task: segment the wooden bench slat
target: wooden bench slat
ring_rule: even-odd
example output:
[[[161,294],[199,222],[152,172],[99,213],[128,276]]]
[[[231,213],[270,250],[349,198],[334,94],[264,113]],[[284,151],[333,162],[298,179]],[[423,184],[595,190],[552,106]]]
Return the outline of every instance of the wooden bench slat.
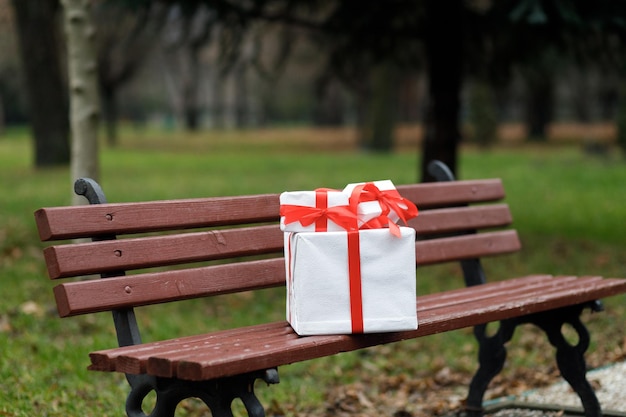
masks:
[[[71,282],[58,285],[54,289],[59,315],[63,317],[120,309],[191,298],[280,286],[285,284],[284,258],[276,258],[249,262],[144,274],[86,281]],[[454,297],[463,288],[449,291],[446,297]],[[485,290],[481,287],[477,287],[477,294]],[[511,279],[507,285],[511,285],[517,279]],[[537,275],[537,280],[543,279],[543,275]]]
[[[469,292],[465,289],[454,290],[446,293],[427,295],[418,298],[418,308],[421,314],[428,310],[445,308],[456,305],[484,300],[488,298],[502,298],[520,289],[527,290],[533,288],[540,294],[547,290],[561,285],[565,282],[576,280],[576,277],[561,277],[552,279],[548,276],[537,275],[492,283],[488,285],[474,287],[474,291]],[[178,339],[165,342],[156,342],[139,346],[131,346],[107,351],[107,360],[123,357],[128,362],[116,367],[116,371],[129,372],[145,368],[145,364],[141,365],[133,361],[145,361],[152,355],[174,353],[167,358],[171,360],[177,356],[183,357],[187,355],[182,350],[186,345],[197,346],[206,343],[211,340],[216,340],[215,334]],[[249,330],[243,331],[239,329],[225,331],[219,338],[221,345],[223,340],[230,340],[253,331],[265,332],[275,326],[255,326]],[[132,351],[133,357],[128,356]],[[590,280],[600,279],[596,277]]]
[[[122,270],[130,270],[178,264],[222,259],[241,256],[283,252],[283,234],[277,225],[250,228],[243,228],[179,234],[153,237],[111,240],[78,244],[53,246],[44,249],[44,255],[49,266],[50,279]]]
[[[115,358],[115,370],[121,372],[136,373],[145,371],[147,361],[152,355],[179,352],[187,346],[205,345],[216,338],[213,333],[185,338],[173,339],[166,342],[155,342],[137,346],[132,346],[116,349],[107,354],[106,360],[98,362],[98,356],[94,356],[94,360],[102,366],[109,366],[111,361]],[[470,294],[465,291],[454,290],[447,293],[426,295],[419,298],[419,309],[423,311],[434,308],[441,308],[447,305],[455,305],[461,302],[469,302],[491,297],[497,296],[498,292],[509,291],[522,287],[529,287],[533,285],[541,285],[542,281],[551,277],[537,275],[511,280],[507,282],[497,283],[487,286],[480,286]],[[220,340],[233,339],[249,332],[240,328],[226,331],[221,333]],[[264,332],[273,329],[273,325],[254,327],[254,331]],[[132,353],[132,356],[125,356],[125,352]],[[168,359],[174,359],[171,354]]]
[[[442,233],[451,233],[499,227],[510,225],[512,221],[512,217],[507,204],[494,204],[492,205],[448,208],[425,210],[421,211],[419,215],[408,222],[409,226],[415,228],[418,236]]]
[[[127,349],[133,356],[125,355],[118,350],[115,365],[115,371],[130,373],[145,372],[148,365],[152,372],[160,376],[174,376],[175,371],[172,364],[178,360],[189,357],[189,352],[185,351],[185,346],[192,346],[196,349],[201,349],[203,345],[209,343],[212,338],[208,336],[194,337],[192,343],[188,340],[181,339],[165,344],[156,343],[146,349]],[[445,294],[424,296],[420,298],[419,311],[424,311],[437,308],[439,309],[464,302],[473,302],[484,299],[505,296],[511,292],[523,287],[527,289],[535,287],[545,289],[560,283],[545,283],[551,276],[529,276],[509,283],[478,287],[472,294],[469,300],[467,291],[450,294]],[[229,333],[228,337],[220,338],[231,343],[231,338],[246,335],[245,343],[255,343],[260,339],[255,336],[251,338],[251,332],[237,332],[233,334]],[[263,338],[263,344],[271,343],[275,335],[271,330],[269,337],[266,333],[269,328],[262,328],[258,336]],[[218,348],[226,342],[221,342],[217,344],[211,344],[212,349]],[[564,277],[563,280],[574,280],[576,277]],[[290,328],[287,328],[290,333],[297,337]],[[159,356],[167,355],[165,359]],[[260,329],[254,328],[255,333]]]
[[[520,250],[521,246],[516,230],[505,230],[503,231],[489,232],[472,235],[457,236],[416,242],[416,260],[418,265],[427,265],[456,260],[476,258],[501,254],[511,253]]]
[[[430,297],[430,301],[418,298],[418,311],[419,315],[430,314],[434,311],[439,316],[441,311],[448,311],[456,309],[460,311],[471,310],[481,306],[493,305],[495,303],[509,304],[519,299],[519,293],[511,292],[520,289],[513,286],[508,288],[504,287],[494,291],[488,287],[484,290],[479,298],[474,292],[469,293],[467,297],[463,297],[462,301],[447,299],[444,303],[437,297]],[[220,361],[221,352],[214,351],[226,345],[229,350],[232,344],[236,344],[239,350],[245,351],[252,350],[256,340],[245,339],[226,343],[222,341],[216,344],[212,344],[193,355],[189,353],[190,349],[180,346],[176,349],[172,350],[173,354],[156,352],[151,356],[150,361],[161,359],[168,360],[175,362],[184,357],[202,361],[202,353],[206,358],[213,357],[215,361]],[[553,293],[570,292],[572,287],[578,287],[582,285],[589,285],[591,281],[595,281],[599,278],[592,278],[584,279],[585,283],[576,281],[576,277],[563,277],[553,278],[546,276],[547,282],[540,283],[533,279],[532,285],[523,285],[525,298]],[[150,372],[160,376],[165,376],[158,373],[155,367]],[[159,359],[160,354],[165,356]]]
[[[457,205],[496,201],[504,198],[505,194],[502,181],[497,179],[466,180],[449,182],[439,182],[405,185],[400,185],[396,187],[402,196],[412,201],[420,207],[424,208],[451,205]]]
[[[435,297],[425,299],[421,301],[423,305],[419,306],[419,310],[423,311],[446,307],[463,303],[470,303],[479,302],[491,298],[500,297],[505,298],[519,291],[547,291],[568,281],[572,281],[579,278],[572,276],[555,278],[549,275],[534,275],[532,276],[526,276],[493,283],[493,285],[483,285],[475,286],[473,291],[469,294],[465,291],[450,290],[439,294]]]
[[[240,337],[233,340],[223,339],[218,342],[209,343],[210,347],[204,349],[200,348],[192,351],[199,356],[205,355],[207,351],[220,355],[220,352],[230,352],[233,347],[240,353],[245,355],[259,348],[266,349],[271,346],[282,346],[300,339],[290,326],[277,327],[270,330],[257,331],[254,327]],[[185,361],[190,358],[189,349],[173,347],[166,350],[160,350],[155,352],[146,359],[141,359],[137,358],[133,355],[132,362],[142,364],[145,368],[145,372],[157,375],[168,375],[174,378],[178,372],[177,368],[179,363]],[[116,371],[119,364],[117,362],[123,359],[132,359],[128,356],[121,356],[116,363]]]
[[[71,282],[56,286],[54,290],[59,314],[63,317],[82,314],[207,296],[284,285],[285,275],[283,258],[271,259],[273,260],[256,261],[144,274],[98,280]],[[416,241],[416,260],[419,265],[513,252],[519,249],[520,243],[514,230],[501,231],[445,238],[429,241]],[[119,265],[106,267],[106,270],[115,270]],[[147,261],[143,260],[141,265],[146,266]],[[146,250],[145,256],[149,256],[150,251]],[[98,272],[92,268],[89,273]],[[155,256],[163,255],[154,251]]]
[[[67,245],[59,245],[48,247],[44,251],[50,277],[52,279],[122,270],[128,270],[233,257],[282,251],[283,237],[277,225],[230,229],[128,239],[122,239]],[[415,228],[418,234],[429,235],[435,233],[460,232],[470,230],[503,226],[511,223],[511,215],[506,205],[483,206],[454,208],[426,211],[409,224]]]
[[[423,312],[430,309],[439,308],[464,302],[479,300],[492,296],[496,296],[503,292],[513,291],[534,286],[541,286],[558,285],[561,279],[577,279],[574,277],[560,278],[558,282],[546,283],[552,277],[547,275],[536,275],[510,279],[474,287],[474,291],[468,294],[467,288],[462,288],[446,291],[448,292],[423,295],[418,298],[419,310]],[[203,344],[218,337],[212,333],[202,335],[147,343],[137,346],[128,346],[107,351],[106,362],[123,356],[132,353],[134,358],[147,360],[156,350],[176,350],[185,345],[192,345]],[[219,336],[220,339],[230,339],[250,332],[245,328],[224,330]],[[140,369],[140,364],[129,364],[132,359],[128,357],[123,369],[115,368],[119,371],[132,372],[133,369]],[[276,323],[265,326],[255,326],[254,331],[265,331],[274,327]]]
[[[261,369],[367,347],[471,326],[552,309],[576,303],[591,301],[613,293],[618,286],[625,290],[626,282],[621,281],[608,281],[602,286],[590,287],[582,285],[544,293],[537,293],[536,300],[530,299],[523,293],[508,299],[491,298],[488,303],[461,304],[444,309],[427,310],[422,313],[418,330],[405,332],[352,336],[343,335],[314,337],[314,341],[303,338],[286,341],[284,345],[277,343],[272,347],[265,349],[257,346],[256,350],[245,352],[238,351],[233,355],[237,359],[231,363],[224,355],[212,355],[204,360],[197,355],[176,364],[176,377],[193,380],[211,378],[217,373],[237,373],[249,371],[251,366]],[[148,372],[152,371],[148,365]]]
[[[242,224],[274,221],[278,220],[279,203],[278,194],[265,194],[250,196],[219,197],[196,199],[170,200],[153,202],[115,203],[87,206],[41,208],[34,213],[41,240],[46,241],[90,237],[111,234],[128,234],[152,231],[219,226],[229,224]],[[397,186],[398,190],[409,199],[423,208],[449,204],[463,204],[498,200],[504,197],[504,191],[500,179],[458,181],[451,183],[429,183]]]
[[[284,258],[271,259],[159,272],[85,281],[69,282],[55,286],[54,290],[59,316],[65,317],[172,301],[239,292],[285,285],[285,273]]]
[[[272,343],[290,336],[294,338],[298,337],[291,327],[279,322],[266,325],[233,329],[226,332],[227,336],[211,337],[211,334],[194,339],[193,344],[189,344],[185,341],[178,343],[170,343],[160,346],[153,346],[148,350],[138,352],[133,350],[132,355],[118,355],[115,361],[115,371],[127,373],[146,372],[148,365],[155,369],[160,369],[159,373],[173,375],[175,371],[171,366],[172,362],[187,358],[189,353],[188,348],[200,352],[208,346],[212,349],[219,349],[223,347],[238,346],[239,341],[246,344]],[[167,360],[160,360],[161,356],[167,356]]]
[[[36,211],[35,216],[41,239],[45,241],[87,237],[109,234],[128,234],[177,229],[208,227],[230,224],[243,224],[278,220],[279,202],[277,193],[260,195],[171,200],[130,203],[113,203],[96,205],[44,208]]]
[[[252,330],[260,332],[274,332],[276,327],[284,328],[284,322],[274,322],[251,326],[229,329],[218,332],[184,337],[129,346],[99,351],[90,353],[91,363],[90,369],[102,371],[115,371],[119,369],[128,369],[130,373],[135,373],[131,370],[144,369],[148,359],[153,352],[169,350],[172,346],[179,347],[185,345],[205,344],[210,342],[211,340],[220,339],[228,340],[250,332]],[[142,363],[135,363],[138,357],[146,362]]]
[[[286,323],[275,323],[215,333],[209,336],[196,336],[142,346],[133,346],[92,353],[92,369],[147,372],[160,376],[174,376],[191,380],[211,378],[250,371],[250,366],[267,367],[324,356],[331,352],[339,352],[431,334],[560,307],[595,300],[626,289],[626,281],[596,277],[558,277],[534,276],[483,285],[455,291],[458,295],[465,294],[465,302],[449,298],[449,293],[418,297],[417,305],[420,324],[417,331],[353,336],[349,335],[298,337]],[[266,343],[259,343],[259,334],[267,335]],[[196,346],[191,353],[184,348],[185,344]],[[482,296],[476,297],[476,290],[482,290]],[[141,354],[133,358],[133,349]],[[251,335],[247,342],[245,335]],[[442,296],[448,300],[438,300]],[[114,364],[120,358],[120,364]]]

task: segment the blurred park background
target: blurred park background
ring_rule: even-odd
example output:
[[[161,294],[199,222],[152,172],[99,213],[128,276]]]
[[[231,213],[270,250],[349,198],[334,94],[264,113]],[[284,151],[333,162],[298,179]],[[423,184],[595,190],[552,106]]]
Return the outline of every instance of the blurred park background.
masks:
[[[423,160],[442,159],[456,171],[456,151],[459,143],[474,143],[487,147],[501,140],[542,141],[552,138],[576,139],[591,152],[608,152],[613,145],[625,143],[626,104],[619,98],[626,94],[625,69],[626,5],[621,1],[510,0],[499,2],[484,0],[441,2],[430,1],[356,2],[284,0],[120,0],[68,1],[65,8],[80,6],[65,22],[60,0],[0,0],[0,130],[29,124],[34,140],[34,164],[40,166],[66,164],[69,159],[70,97],[93,81],[72,78],[71,61],[80,58],[91,68],[103,141],[114,147],[120,138],[119,126],[190,132],[294,126],[351,128],[357,148],[388,153],[404,139],[420,150]],[[72,38],[89,40],[88,51],[71,52]],[[79,35],[67,29],[80,24],[87,28]],[[405,136],[397,131],[403,127],[411,129]]]
[[[389,178],[397,184],[428,180],[422,162],[437,158],[447,162],[461,179],[501,177],[524,247],[522,253],[484,262],[490,280],[538,272],[626,277],[626,166],[626,1],[509,0],[493,1],[118,0],[0,0],[0,351],[0,416],[121,416],[127,390],[123,376],[87,372],[87,353],[116,343],[109,315],[58,319],[32,215],[39,207],[71,204],[71,183],[76,175],[90,175],[101,180],[110,202],[259,193],[341,186],[350,182]],[[459,407],[475,365],[476,351],[471,329],[281,368],[281,385],[258,389],[269,415],[437,415]],[[284,295],[281,288],[246,294],[138,310],[146,341],[222,327],[253,324],[259,315],[284,320]],[[499,378],[490,398],[553,382],[558,376],[549,344],[532,329],[526,329],[511,343],[511,368]],[[594,342],[587,357],[592,368],[626,358],[626,297],[607,299],[607,312],[586,316]],[[423,294],[463,285],[459,270],[447,266],[418,271],[418,292]],[[204,416],[202,408],[190,401],[180,406],[180,416]],[[81,154],[78,143],[91,141],[91,152]],[[85,26],[83,34],[72,40],[72,26]],[[75,46],[83,40],[90,46],[76,57]],[[89,166],[74,169],[77,153]],[[83,64],[83,80],[73,70],[75,63]]]

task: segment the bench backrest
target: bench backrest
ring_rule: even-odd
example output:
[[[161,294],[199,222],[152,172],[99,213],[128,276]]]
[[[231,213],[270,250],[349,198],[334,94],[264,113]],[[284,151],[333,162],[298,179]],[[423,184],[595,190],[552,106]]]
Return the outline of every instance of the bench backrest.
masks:
[[[277,194],[114,204],[44,208],[34,213],[42,241],[65,241],[43,249],[51,280],[96,274],[107,278],[66,282],[54,288],[59,313],[62,317],[109,310],[121,310],[144,305],[279,286],[285,284],[285,270],[282,257],[283,235],[278,226],[279,199]],[[500,179],[489,179],[418,184],[398,186],[399,192],[418,206],[421,214],[409,223],[417,230],[416,259],[419,265],[464,260],[516,251],[521,247],[515,230],[498,230],[475,234],[482,229],[500,228],[511,223],[511,217],[507,204],[471,204],[499,201],[505,196]],[[93,238],[91,242],[66,241],[78,238]],[[185,266],[181,268],[160,268],[173,265]],[[135,271],[132,275],[124,276],[126,271]]]

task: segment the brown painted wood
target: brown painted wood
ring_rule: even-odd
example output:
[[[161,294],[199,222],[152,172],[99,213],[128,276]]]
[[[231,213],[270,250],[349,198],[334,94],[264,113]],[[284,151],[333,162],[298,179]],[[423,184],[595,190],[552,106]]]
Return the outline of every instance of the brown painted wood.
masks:
[[[138,238],[52,246],[45,249],[44,254],[51,279],[121,270],[128,270],[251,255],[282,252],[283,238],[277,225],[256,227],[206,231],[200,232]],[[409,223],[421,235],[431,235],[437,233],[448,233],[503,226],[511,223],[511,215],[506,205],[451,208],[426,211]]]
[[[234,224],[242,224],[266,221],[274,221],[278,219],[279,202],[277,194],[223,197],[158,201],[133,203],[117,203],[83,206],[44,208],[36,211],[35,216],[42,241],[59,240],[110,234],[128,234],[152,231],[206,227]]]
[[[504,188],[500,179],[484,179],[480,180],[471,180],[447,182],[439,182],[405,185],[400,185],[396,187],[402,196],[414,202],[420,208],[424,208],[451,205],[456,205],[495,201],[503,199],[505,196]]]
[[[114,234],[128,234],[152,231],[220,226],[225,225],[276,221],[278,217],[279,202],[277,193],[263,195],[224,197],[130,203],[115,203],[87,206],[43,208],[36,211],[35,216],[41,240],[58,240]],[[438,206],[449,204],[465,204],[475,202],[493,201],[505,197],[500,179],[460,181],[448,183],[438,183],[418,184],[398,186],[398,190],[421,207]]]
[[[324,356],[380,344],[398,341],[456,329],[599,299],[626,290],[626,280],[604,279],[597,277],[565,277],[531,276],[522,278],[456,290],[452,293],[433,294],[417,298],[419,329],[415,331],[366,335],[343,335],[298,337],[286,323],[272,323],[161,342],[91,353],[93,370],[132,372],[147,372],[154,375],[199,380],[225,376]]]
[[[511,253],[520,250],[521,246],[516,230],[503,230],[505,231],[489,232],[472,235],[449,237],[416,242],[416,260],[418,265],[426,265],[464,259],[468,259],[486,256],[490,256]]]
[[[54,288],[59,314],[63,317],[80,314],[152,304],[284,285],[285,278],[284,261],[279,259],[203,267],[109,278],[103,280],[81,281],[62,284]],[[513,252],[519,250],[520,244],[515,230],[502,231],[416,242],[416,260],[419,265],[423,265]],[[175,247],[149,246],[154,252],[146,250],[143,256],[149,257],[153,255],[158,258],[175,251]],[[102,263],[89,269],[78,265],[74,272],[93,273],[103,270],[114,270],[123,266],[119,264],[102,267]],[[85,251],[81,260],[88,258],[94,263],[99,261],[98,254]],[[120,248],[118,241],[102,242],[105,247]],[[65,259],[69,268],[74,265],[71,259]],[[149,259],[142,259],[142,266],[146,266]],[[197,252],[204,256],[202,247]]]
[[[85,281],[70,282],[59,285],[54,288],[59,314],[63,317],[130,307],[245,291],[285,285],[285,267],[283,258],[272,259],[206,267],[184,269]]]
[[[44,252],[49,269],[51,279],[121,270],[128,270],[229,258],[234,257],[272,253],[283,253],[283,234],[276,224],[262,227],[219,230],[152,237],[114,240],[47,247]]]
[[[182,352],[182,356],[185,357],[184,349],[189,346],[193,346],[195,350],[209,343],[215,348],[217,343],[215,333],[187,338],[177,339],[165,342],[156,342],[136,347],[129,347],[121,349],[117,349],[108,357],[107,361],[115,357],[115,370],[122,372],[133,373],[145,372],[147,361],[152,357],[154,362],[159,369],[164,369],[164,363],[156,356],[167,354],[167,361],[175,360],[176,354]],[[471,302],[501,296],[520,289],[543,288],[550,287],[545,280],[550,280],[551,276],[539,275],[513,279],[502,282],[493,283],[488,286],[481,286],[471,293]],[[466,290],[460,289],[442,293],[423,296],[419,298],[418,307],[421,312],[432,309],[439,309],[470,301]],[[223,332],[219,339],[226,341],[244,336],[250,331],[246,328],[241,329],[233,329]],[[283,324],[275,323],[259,327],[255,325],[255,331],[262,333],[269,331],[273,335],[276,327],[283,328]],[[576,279],[575,277],[562,277],[564,281]],[[551,285],[560,285],[557,281]]]
[[[510,225],[512,221],[512,217],[507,204],[495,204],[489,205],[422,210],[419,215],[408,222],[409,226],[415,228],[418,235],[422,236],[443,233],[453,233],[499,227]]]
[[[575,277],[565,277],[561,283],[549,283],[551,277],[545,275],[542,282],[530,277],[531,285],[511,285],[494,289],[487,287],[473,293],[464,292],[453,298],[446,297],[442,300],[435,296],[426,297],[418,300],[418,310],[420,315],[437,309],[437,314],[448,312],[459,307],[459,305],[468,305],[461,309],[469,314],[473,311],[473,305],[480,303],[492,303],[493,298],[502,301],[515,296],[517,290],[532,294],[539,294],[553,290],[564,282],[573,280]],[[248,333],[251,339],[238,337],[234,342],[228,341],[216,343],[211,343],[211,350],[196,347],[203,346],[206,342],[195,344],[194,357],[201,360],[220,360],[221,350],[230,350],[233,343],[237,345],[239,349],[245,352],[249,352],[262,341],[263,346],[267,348],[272,347],[280,350],[282,345],[298,338],[294,332],[264,335],[253,331]],[[190,357],[189,351],[183,342],[154,352],[150,355],[146,369],[150,373],[161,376],[174,376],[178,375],[177,369],[181,361]]]
[[[203,379],[212,377],[213,372],[242,372],[248,361],[248,366],[252,365],[264,368],[297,361],[305,360],[374,345],[407,339],[460,328],[549,309],[602,297],[602,292],[597,284],[592,289],[584,284],[546,292],[537,291],[533,294],[538,298],[534,300],[524,293],[513,294],[506,298],[499,297],[478,303],[463,303],[444,309],[428,310],[421,312],[420,327],[417,331],[366,336],[322,336],[313,340],[302,338],[285,337],[283,341],[275,343],[247,345],[239,341],[235,365],[230,364],[223,354],[230,351],[231,345],[217,354],[214,350],[206,350],[202,356],[198,352],[184,361],[179,360],[172,363],[172,368],[176,370],[173,374],[180,378],[191,379]],[[616,289],[608,284],[603,290],[611,292]],[[152,372],[150,365],[153,360],[148,362],[147,372]],[[259,362],[255,357],[259,353],[262,357]],[[624,290],[624,282],[618,282]]]

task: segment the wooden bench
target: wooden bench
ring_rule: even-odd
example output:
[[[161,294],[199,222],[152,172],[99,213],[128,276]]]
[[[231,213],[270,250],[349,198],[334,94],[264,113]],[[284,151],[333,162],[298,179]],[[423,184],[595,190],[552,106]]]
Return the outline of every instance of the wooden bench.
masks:
[[[142,402],[151,391],[156,391],[156,408],[149,416],[173,416],[179,401],[194,396],[204,401],[215,416],[230,416],[232,399],[240,398],[251,416],[264,416],[264,411],[252,389],[255,379],[278,383],[278,366],[373,346],[473,326],[479,345],[479,368],[468,390],[467,415],[482,415],[482,399],[488,384],[501,371],[506,355],[504,344],[510,340],[517,324],[533,323],[544,329],[555,348],[560,371],[579,395],[587,416],[601,416],[599,403],[585,376],[584,354],[589,344],[589,336],[579,317],[584,308],[600,309],[599,299],[626,291],[626,280],[587,276],[583,277],[534,275],[486,283],[479,258],[519,251],[520,245],[516,231],[502,228],[512,222],[508,206],[497,202],[504,197],[503,185],[499,179],[453,181],[444,164],[430,164],[442,182],[397,186],[402,195],[419,205],[420,215],[409,224],[417,230],[416,256],[419,266],[453,261],[462,263],[466,287],[433,294],[420,294],[417,299],[418,330],[379,334],[298,337],[286,322],[273,322],[142,344],[133,308],[142,306],[285,285],[285,269],[282,256],[284,238],[278,226],[278,194],[128,203],[107,203],[100,187],[90,179],[76,181],[76,192],[86,197],[92,205],[40,209],[34,214],[42,241],[61,241],[43,250],[51,280],[96,274],[105,279],[70,280],[53,288],[59,314],[64,317],[112,310],[120,347],[90,353],[92,370],[126,373],[131,388],[125,409],[130,417],[143,417]],[[565,340],[560,329],[566,322],[578,332],[579,342],[574,347]],[[486,323],[502,321],[495,335],[487,336]],[[197,262],[221,260],[216,264],[197,266]],[[179,265],[178,269],[152,268]],[[92,241],[69,240],[90,237]]]

